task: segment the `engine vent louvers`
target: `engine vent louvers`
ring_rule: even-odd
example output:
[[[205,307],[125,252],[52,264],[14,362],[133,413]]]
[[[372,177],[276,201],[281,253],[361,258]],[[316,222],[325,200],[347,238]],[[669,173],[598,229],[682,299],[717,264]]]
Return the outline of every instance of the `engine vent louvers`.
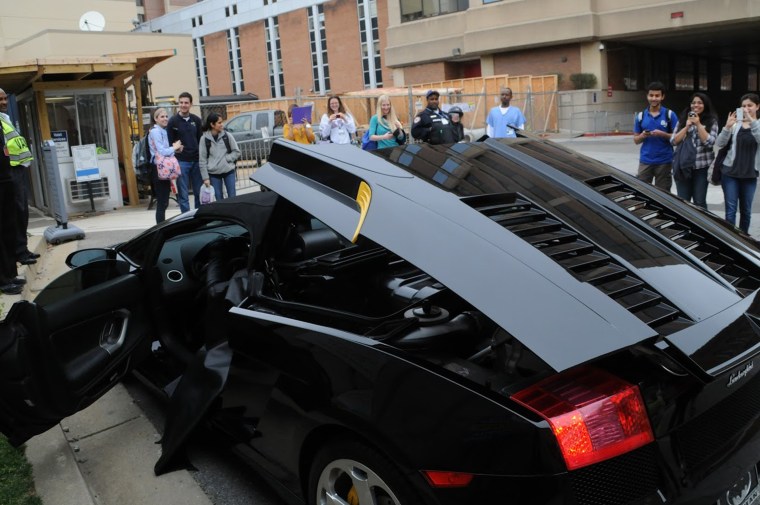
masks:
[[[742,296],[746,296],[760,288],[760,279],[749,274],[753,267],[743,258],[688,220],[664,209],[651,199],[612,176],[599,177],[584,181],[600,193],[641,219],[658,232],[688,251],[733,285]]]
[[[520,237],[557,262],[579,280],[591,284],[616,301],[648,325],[664,335],[672,333],[692,324],[680,311],[644,282],[585,237],[522,196],[515,194],[493,194],[473,197],[463,197],[462,201]]]

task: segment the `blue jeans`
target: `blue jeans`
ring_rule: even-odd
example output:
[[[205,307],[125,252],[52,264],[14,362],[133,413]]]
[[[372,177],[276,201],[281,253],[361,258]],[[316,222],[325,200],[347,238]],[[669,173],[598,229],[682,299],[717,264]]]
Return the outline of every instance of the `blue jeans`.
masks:
[[[737,207],[737,202],[740,215],[740,221],[739,228],[746,233],[748,233],[752,209],[752,204],[757,184],[757,178],[736,178],[724,175],[720,178],[724,194],[725,206],[725,220],[735,226]]]
[[[701,207],[707,210],[706,195],[708,186],[707,175],[707,169],[701,169],[697,170],[693,170],[691,179],[688,181],[675,181],[677,193],[677,195],[687,201],[691,201],[696,205]]]
[[[217,201],[224,199],[223,192],[223,185],[226,189],[227,197],[232,197],[236,196],[236,170],[231,170],[224,174],[209,174],[211,184],[215,192],[215,196]]]
[[[193,191],[196,209],[200,206],[200,189],[203,182],[201,178],[198,161],[189,162],[180,160],[181,175],[177,180],[177,199],[181,212],[186,212],[190,209],[189,202],[189,187],[191,186]]]

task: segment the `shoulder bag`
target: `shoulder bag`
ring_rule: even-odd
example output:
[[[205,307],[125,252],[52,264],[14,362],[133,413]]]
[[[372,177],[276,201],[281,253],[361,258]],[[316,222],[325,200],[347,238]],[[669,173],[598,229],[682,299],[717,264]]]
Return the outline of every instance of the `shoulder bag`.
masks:
[[[695,168],[696,164],[696,148],[693,141],[691,133],[687,131],[686,135],[682,142],[676,147],[672,161],[673,177],[677,182],[690,181],[692,176],[692,172]]]

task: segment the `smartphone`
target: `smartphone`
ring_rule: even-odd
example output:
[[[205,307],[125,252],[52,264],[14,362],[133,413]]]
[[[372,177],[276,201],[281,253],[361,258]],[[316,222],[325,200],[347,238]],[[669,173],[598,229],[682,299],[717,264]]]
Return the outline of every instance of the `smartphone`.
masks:
[[[697,113],[693,111],[690,111],[688,114],[689,117],[696,117],[697,115]]]
[[[741,108],[737,108],[736,111],[736,118],[737,122],[739,122],[743,121],[743,109]]]

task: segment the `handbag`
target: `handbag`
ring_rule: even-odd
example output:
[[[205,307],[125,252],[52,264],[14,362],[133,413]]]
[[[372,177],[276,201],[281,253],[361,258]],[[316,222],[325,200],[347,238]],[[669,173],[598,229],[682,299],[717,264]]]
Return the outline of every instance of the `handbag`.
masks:
[[[683,141],[677,146],[674,154],[672,163],[673,173],[673,178],[678,182],[691,181],[692,173],[696,166],[696,158],[697,152],[691,134],[688,132]]]
[[[377,141],[370,140],[371,135],[369,130],[366,130],[361,139],[361,148],[364,150],[369,151],[377,149],[378,146]]]
[[[711,166],[712,170],[710,180],[711,184],[716,185],[721,185],[722,171],[722,167],[724,162],[727,155],[730,150],[733,138],[732,134],[727,144],[720,149],[719,149],[713,162]]]
[[[154,141],[150,138],[150,143],[152,150],[156,153],[154,156],[154,161],[157,171],[157,176],[159,180],[176,180],[181,174],[181,169],[178,161],[174,155],[168,156],[164,156],[159,153]]]
[[[163,180],[176,180],[181,174],[181,169],[178,161],[175,156],[164,156],[157,153],[154,158],[157,170],[158,179]]]

